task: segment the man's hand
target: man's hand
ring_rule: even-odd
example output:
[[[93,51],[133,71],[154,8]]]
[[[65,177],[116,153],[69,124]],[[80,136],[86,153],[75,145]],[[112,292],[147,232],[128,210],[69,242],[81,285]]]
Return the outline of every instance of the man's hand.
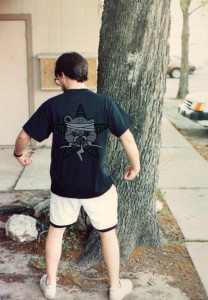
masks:
[[[140,170],[140,169],[136,171],[134,169],[132,165],[128,165],[125,167],[126,171],[126,172],[124,176],[124,179],[128,180],[132,180],[139,174]]]
[[[34,160],[27,155],[31,153],[35,153],[35,151],[33,150],[27,150],[29,151],[24,151],[22,156],[20,157],[16,157],[16,158],[20,163],[22,165],[31,165],[33,161]]]

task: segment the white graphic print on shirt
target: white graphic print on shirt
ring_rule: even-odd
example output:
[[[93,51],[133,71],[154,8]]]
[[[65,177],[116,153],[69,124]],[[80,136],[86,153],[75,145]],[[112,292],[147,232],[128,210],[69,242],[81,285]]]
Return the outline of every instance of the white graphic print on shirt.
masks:
[[[93,156],[99,159],[99,155],[96,147],[104,148],[101,146],[92,143],[95,141],[97,135],[104,130],[109,127],[109,124],[95,124],[95,119],[87,119],[82,104],[79,104],[76,115],[74,119],[69,115],[64,116],[64,124],[54,124],[53,127],[64,135],[66,140],[68,144],[59,148],[65,148],[64,154],[64,158],[67,157],[77,150],[77,154],[82,162],[81,152],[82,154],[85,150]]]

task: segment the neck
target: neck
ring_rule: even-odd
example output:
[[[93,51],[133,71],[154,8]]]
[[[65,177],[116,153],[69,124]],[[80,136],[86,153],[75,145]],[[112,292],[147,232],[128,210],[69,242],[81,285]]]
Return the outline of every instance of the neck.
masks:
[[[80,89],[87,88],[85,84],[84,83],[71,80],[70,80],[66,82],[65,85],[65,89]]]

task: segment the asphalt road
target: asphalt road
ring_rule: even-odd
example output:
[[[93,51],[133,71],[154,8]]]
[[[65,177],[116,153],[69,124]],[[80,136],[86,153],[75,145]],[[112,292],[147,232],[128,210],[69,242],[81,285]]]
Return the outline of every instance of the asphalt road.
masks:
[[[189,75],[189,93],[191,93],[199,91],[206,90],[208,91],[208,67],[201,69],[197,69],[193,74]],[[166,85],[166,89],[165,98],[176,98],[178,90],[179,84],[179,79],[175,79],[168,76],[167,75]]]
[[[177,92],[179,83],[179,79],[173,79],[167,77],[166,85],[166,91],[164,103],[163,113],[180,132],[192,143],[203,153],[208,156],[208,129],[197,123],[189,119],[184,117],[178,113],[178,105],[184,101],[175,99]],[[194,92],[202,90],[208,90],[208,71],[202,70],[196,70],[196,73],[189,76],[189,92]]]

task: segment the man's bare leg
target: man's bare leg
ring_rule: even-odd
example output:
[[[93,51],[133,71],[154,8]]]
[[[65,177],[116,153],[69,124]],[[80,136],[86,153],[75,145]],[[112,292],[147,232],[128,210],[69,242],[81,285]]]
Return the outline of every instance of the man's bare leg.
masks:
[[[56,277],[59,261],[61,256],[62,248],[62,241],[64,232],[66,228],[66,227],[61,228],[57,228],[50,225],[46,241],[45,248],[46,263],[47,275],[47,285],[55,285],[56,283]]]
[[[101,237],[102,245],[102,249],[103,253],[104,261],[107,267],[109,276],[110,283],[110,287],[115,288],[119,288],[120,286],[119,280],[120,262],[120,252],[118,240],[116,232],[115,228],[111,230],[106,232],[99,232]]]

